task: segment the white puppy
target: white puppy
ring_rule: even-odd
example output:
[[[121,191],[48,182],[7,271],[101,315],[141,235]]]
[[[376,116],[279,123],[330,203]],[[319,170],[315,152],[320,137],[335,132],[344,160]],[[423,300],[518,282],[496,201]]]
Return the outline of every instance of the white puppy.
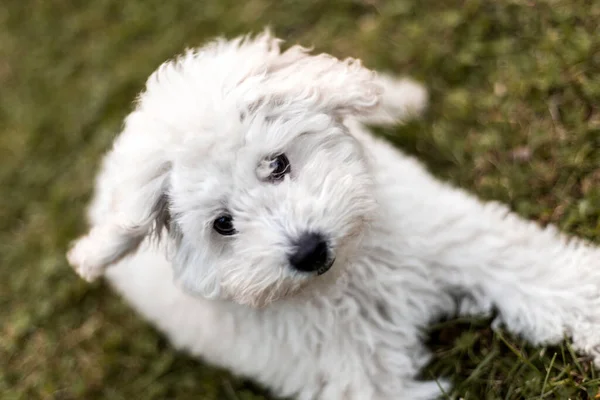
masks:
[[[168,336],[177,347],[265,384],[279,395],[309,400],[426,399],[441,395],[440,384],[415,379],[430,357],[422,342],[422,331],[432,320],[448,315],[499,312],[498,324],[534,343],[557,343],[569,335],[577,349],[600,359],[600,250],[580,240],[566,238],[553,228],[543,229],[516,216],[502,205],[482,202],[464,192],[434,179],[419,163],[371,135],[363,123],[390,124],[423,110],[427,93],[416,83],[376,75],[354,60],[341,61],[328,55],[313,55],[298,45],[281,52],[280,42],[267,32],[254,38],[222,39],[163,64],[149,79],[112,150],[105,157],[89,214],[91,230],[75,244],[67,257],[78,273],[90,281],[105,272],[112,285],[138,310]]]

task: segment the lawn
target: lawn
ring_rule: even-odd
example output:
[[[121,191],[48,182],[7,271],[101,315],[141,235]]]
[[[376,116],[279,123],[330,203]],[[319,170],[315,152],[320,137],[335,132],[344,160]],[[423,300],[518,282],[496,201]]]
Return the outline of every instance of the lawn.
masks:
[[[169,344],[103,284],[86,285],[70,270],[64,257],[66,247],[84,228],[83,212],[100,155],[108,148],[146,77],[164,60],[217,34],[236,35],[270,24],[279,36],[341,56],[358,56],[370,67],[414,76],[430,87],[432,104],[424,120],[402,127],[377,131],[408,152],[419,156],[436,175],[487,198],[506,202],[521,215],[600,243],[600,0],[324,0],[208,0],[139,1],[105,0],[3,0],[0,4],[0,395],[1,399],[187,399],[244,400],[269,398],[259,388],[173,351]],[[432,328],[431,345],[437,357],[423,373],[423,377],[448,376],[458,384],[450,397],[469,399],[600,398],[600,371],[594,371],[586,358],[573,353],[567,344],[556,348],[534,348],[509,335],[490,331],[489,321],[465,320],[444,322]]]

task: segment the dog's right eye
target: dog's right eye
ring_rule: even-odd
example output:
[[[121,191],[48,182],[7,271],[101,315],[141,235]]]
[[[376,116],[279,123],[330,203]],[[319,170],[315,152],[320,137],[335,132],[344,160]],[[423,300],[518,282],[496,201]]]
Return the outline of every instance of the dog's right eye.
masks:
[[[216,218],[213,224],[213,227],[217,233],[224,236],[228,236],[232,235],[236,233],[231,215],[226,214]]]
[[[276,156],[270,161],[269,166],[272,170],[271,175],[270,173],[269,180],[272,182],[278,182],[282,180],[286,174],[290,173],[290,164],[288,159],[286,155],[282,153]]]

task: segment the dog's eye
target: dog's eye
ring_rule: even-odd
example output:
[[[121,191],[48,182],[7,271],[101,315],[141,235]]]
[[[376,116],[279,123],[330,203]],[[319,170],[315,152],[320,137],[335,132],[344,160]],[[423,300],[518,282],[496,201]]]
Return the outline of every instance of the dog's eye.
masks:
[[[226,214],[219,217],[214,221],[213,226],[216,232],[224,236],[228,236],[232,235],[236,233],[231,215]]]
[[[269,162],[269,166],[271,170],[271,173],[268,179],[273,182],[278,182],[282,180],[286,174],[290,173],[290,169],[291,170],[289,161],[285,154],[281,154],[276,156]]]

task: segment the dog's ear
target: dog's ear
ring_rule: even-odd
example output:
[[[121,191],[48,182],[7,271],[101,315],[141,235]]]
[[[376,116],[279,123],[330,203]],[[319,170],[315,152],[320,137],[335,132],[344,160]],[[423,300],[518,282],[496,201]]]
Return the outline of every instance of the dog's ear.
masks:
[[[89,211],[90,229],[86,235],[78,239],[68,253],[67,258],[79,275],[90,281],[100,276],[106,267],[116,262],[136,249],[147,235],[155,229],[161,230],[161,225],[166,219],[167,202],[166,189],[168,182],[170,166],[165,154],[165,146],[156,139],[158,135],[149,135],[144,130],[143,124],[134,112],[127,118],[124,131],[115,141],[113,148],[104,158],[102,167],[96,183],[96,192]]]
[[[274,61],[274,67],[270,73],[269,82],[272,93],[280,94],[285,98],[291,98],[295,104],[315,106],[319,109],[327,113],[343,117],[348,115],[357,116],[367,115],[373,112],[379,105],[383,88],[379,84],[375,73],[363,66],[359,60],[349,58],[344,60],[340,60],[328,54],[309,55],[306,49],[299,46],[294,46],[281,54],[279,59]],[[279,62],[283,67],[278,66]]]
[[[312,58],[316,69],[313,82],[319,106],[327,112],[340,116],[353,115],[351,116],[367,115],[374,111],[379,105],[382,89],[376,82],[376,74],[361,65],[360,60],[352,59],[340,60],[328,55],[319,55]]]

